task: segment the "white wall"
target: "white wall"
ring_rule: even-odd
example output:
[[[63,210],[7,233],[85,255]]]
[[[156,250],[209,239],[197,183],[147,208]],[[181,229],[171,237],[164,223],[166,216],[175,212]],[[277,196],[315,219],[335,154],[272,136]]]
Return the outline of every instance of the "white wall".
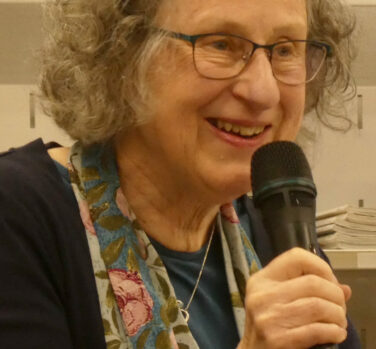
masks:
[[[52,119],[43,114],[39,105],[37,98],[29,95],[36,90],[36,85],[14,85],[4,84],[0,86],[0,152],[6,150],[10,147],[19,146],[31,141],[37,138],[42,137],[45,142],[54,141],[66,146],[70,145],[72,141],[66,134],[55,125]]]
[[[349,115],[354,123],[354,127],[346,133],[331,130],[325,127],[321,127],[314,146],[312,166],[314,178],[318,191],[317,210],[320,211],[347,204],[358,206],[359,200],[364,200],[365,207],[376,207],[376,91],[376,87],[358,87],[358,95],[362,95],[362,100],[356,99],[349,104]],[[358,112],[363,121],[363,129],[358,129]],[[358,108],[358,103],[362,103]]]

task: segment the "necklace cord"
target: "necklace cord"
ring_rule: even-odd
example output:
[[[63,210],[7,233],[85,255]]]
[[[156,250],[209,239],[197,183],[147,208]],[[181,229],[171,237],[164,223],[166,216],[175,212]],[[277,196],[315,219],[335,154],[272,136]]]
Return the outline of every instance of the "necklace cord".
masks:
[[[183,304],[184,303],[179,300],[178,299],[177,303],[184,317],[187,322],[189,321],[189,314],[188,310],[192,302],[196,292],[205,266],[208,255],[212,241],[214,234],[215,228],[215,224],[213,224],[213,225],[208,243],[203,260],[194,288],[192,292],[189,300],[185,308],[182,308]]]

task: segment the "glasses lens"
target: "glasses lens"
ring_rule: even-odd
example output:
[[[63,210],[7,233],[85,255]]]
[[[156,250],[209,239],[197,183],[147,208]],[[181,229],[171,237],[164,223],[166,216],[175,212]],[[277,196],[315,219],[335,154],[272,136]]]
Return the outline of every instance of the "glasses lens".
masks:
[[[308,82],[314,79],[324,62],[326,55],[326,51],[325,47],[318,44],[302,41],[287,41],[274,46],[272,57],[272,66],[275,77],[280,81],[286,84],[292,85],[296,85]]]
[[[207,35],[201,37],[196,41],[194,51],[194,60],[197,71],[203,76],[214,79],[223,79],[235,76],[242,70],[246,63],[246,53],[251,51],[253,45],[249,42],[243,39],[229,35]]]
[[[328,53],[326,47],[317,43],[310,43],[307,48],[307,58],[308,56],[306,70],[307,68],[307,82],[308,82],[312,80],[317,76],[321,69],[324,63]]]

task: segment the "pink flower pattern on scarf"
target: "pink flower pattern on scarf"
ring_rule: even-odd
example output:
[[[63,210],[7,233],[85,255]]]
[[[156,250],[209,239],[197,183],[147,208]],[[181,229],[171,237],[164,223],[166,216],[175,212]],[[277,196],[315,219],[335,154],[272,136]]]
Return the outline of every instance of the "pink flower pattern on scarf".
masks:
[[[230,223],[236,223],[236,224],[240,223],[239,219],[235,210],[232,204],[231,203],[227,203],[227,204],[222,205],[220,209],[222,216],[227,219]]]
[[[89,207],[86,200],[82,200],[78,202],[81,219],[83,223],[85,228],[90,234],[95,235],[96,235],[96,233],[91,217]]]
[[[123,215],[129,219],[131,219],[131,215],[129,211],[129,205],[120,187],[116,191],[116,196],[115,201],[119,209],[122,213]]]
[[[110,269],[108,272],[115,294],[117,303],[129,336],[134,336],[139,330],[143,326],[149,322],[152,318],[153,301],[149,293],[146,289],[138,273],[139,272],[130,272],[119,269]]]

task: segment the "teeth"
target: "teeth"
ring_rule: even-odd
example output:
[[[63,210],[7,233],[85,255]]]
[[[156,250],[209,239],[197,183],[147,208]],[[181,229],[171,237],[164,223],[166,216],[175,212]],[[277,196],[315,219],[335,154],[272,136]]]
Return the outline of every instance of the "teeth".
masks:
[[[234,133],[239,134],[242,136],[251,136],[259,134],[263,131],[265,127],[260,126],[256,127],[247,127],[236,125],[226,122],[220,121],[222,120],[217,120],[217,127],[226,131],[226,132],[230,132]]]
[[[232,124],[228,123],[225,123],[224,125],[224,129],[228,132],[230,132],[232,129]]]

